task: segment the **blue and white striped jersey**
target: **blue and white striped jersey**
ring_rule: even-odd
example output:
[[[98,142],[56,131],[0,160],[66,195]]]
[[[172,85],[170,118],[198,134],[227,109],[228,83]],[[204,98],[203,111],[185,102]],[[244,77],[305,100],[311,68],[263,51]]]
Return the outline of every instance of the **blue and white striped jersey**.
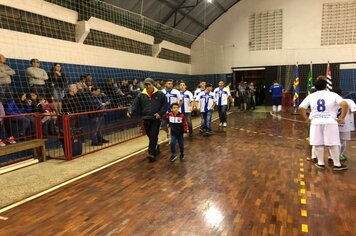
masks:
[[[196,99],[195,100],[198,104],[199,109],[200,107],[200,112],[206,112],[212,109],[215,102],[214,93],[212,92],[205,92],[205,91],[198,94]]]
[[[219,88],[215,88],[214,93],[215,97],[215,101],[217,106],[228,105],[228,97],[231,96],[231,95],[228,89],[224,87],[225,88],[223,88],[217,87]]]

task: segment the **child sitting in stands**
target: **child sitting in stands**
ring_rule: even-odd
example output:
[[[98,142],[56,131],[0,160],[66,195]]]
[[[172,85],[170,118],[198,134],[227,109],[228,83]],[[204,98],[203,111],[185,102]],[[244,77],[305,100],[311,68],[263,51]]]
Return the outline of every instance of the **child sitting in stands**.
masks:
[[[58,133],[57,130],[56,122],[57,118],[56,116],[51,116],[56,114],[54,104],[49,102],[46,98],[42,97],[39,97],[37,106],[36,111],[40,112],[40,113],[44,114],[41,121],[42,123],[43,134],[47,135],[50,134],[54,135]]]

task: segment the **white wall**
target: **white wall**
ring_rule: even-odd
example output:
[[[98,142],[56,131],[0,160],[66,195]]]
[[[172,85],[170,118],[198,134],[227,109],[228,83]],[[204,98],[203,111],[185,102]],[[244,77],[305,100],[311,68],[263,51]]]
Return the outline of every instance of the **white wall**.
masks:
[[[0,53],[9,58],[30,60],[32,58],[37,58],[42,61],[88,65],[151,71],[184,74],[191,74],[191,65],[183,63],[131,53],[73,42],[66,41],[24,33],[2,29],[0,29]],[[0,4],[12,7],[68,22],[75,24],[77,22],[78,16],[76,12],[41,0],[1,0]],[[147,35],[145,36],[141,33],[133,33],[132,30],[126,30],[126,34],[130,33],[130,37],[139,41],[149,41],[153,43],[153,38]],[[94,19],[90,23],[95,27],[99,25],[102,28],[112,24],[103,24],[103,22]],[[119,28],[115,28],[108,32],[113,33]]]
[[[320,46],[321,38],[321,30],[322,8],[323,3],[339,2],[344,0],[262,0],[242,0],[234,6],[211,25],[207,31],[202,34],[200,38],[195,41],[192,46],[192,74],[231,73],[231,67],[260,66],[294,64],[297,62],[300,64],[318,63],[335,62],[347,62],[356,60],[356,49],[355,45],[332,46]],[[253,12],[258,12],[277,9],[283,9],[283,45],[281,50],[257,51],[249,51],[248,20],[249,14]]]

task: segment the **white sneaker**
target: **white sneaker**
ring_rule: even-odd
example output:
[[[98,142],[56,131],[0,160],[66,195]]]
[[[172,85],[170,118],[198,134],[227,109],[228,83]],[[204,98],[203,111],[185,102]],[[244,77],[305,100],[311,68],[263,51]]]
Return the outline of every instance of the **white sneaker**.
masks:
[[[223,124],[221,121],[219,124],[219,126],[220,128]]]
[[[8,138],[8,142],[11,144],[15,144],[16,142],[14,137],[12,136]]]
[[[227,123],[225,121],[223,124],[223,127],[227,127]]]
[[[7,145],[2,141],[4,140],[0,139],[0,147],[3,147]]]

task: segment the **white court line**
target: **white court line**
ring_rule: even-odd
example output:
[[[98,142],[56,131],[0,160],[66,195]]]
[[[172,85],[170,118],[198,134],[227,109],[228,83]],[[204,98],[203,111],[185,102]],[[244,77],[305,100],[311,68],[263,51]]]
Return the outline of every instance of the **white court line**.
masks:
[[[51,192],[71,183],[90,175],[104,169],[122,161],[123,161],[131,157],[141,153],[147,150],[148,148],[146,147],[122,158],[109,163],[105,165],[76,177],[72,179],[66,181],[60,184],[54,186],[48,189],[38,193],[19,201],[0,209],[0,213],[4,212],[21,205],[32,200]],[[166,139],[158,143],[160,144],[164,143],[168,141],[168,139]],[[9,218],[5,217],[1,217],[0,215],[0,220],[6,220]],[[195,128],[194,129],[201,126],[197,125],[193,127]],[[211,120],[214,121],[218,119],[219,118],[215,118]]]
[[[0,216],[0,220],[5,220],[3,221],[8,220],[8,217],[6,217]]]
[[[308,124],[307,123],[303,121],[295,120],[287,118],[285,118],[281,116],[276,115],[271,112],[270,111],[270,115],[275,117],[290,121],[302,123]]]

